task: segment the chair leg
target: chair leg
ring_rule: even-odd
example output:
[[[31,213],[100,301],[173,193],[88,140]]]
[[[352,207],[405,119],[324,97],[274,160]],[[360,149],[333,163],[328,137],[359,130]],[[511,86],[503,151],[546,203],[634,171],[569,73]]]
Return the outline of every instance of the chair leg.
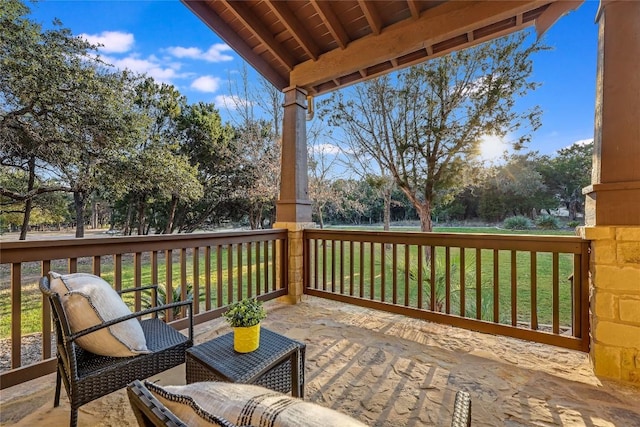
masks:
[[[61,375],[59,366],[57,370],[56,381],[56,387],[54,401],[54,407],[59,407],[61,388]]]
[[[70,423],[70,427],[77,427],[78,417],[78,409],[76,408],[72,408],[71,410]]]

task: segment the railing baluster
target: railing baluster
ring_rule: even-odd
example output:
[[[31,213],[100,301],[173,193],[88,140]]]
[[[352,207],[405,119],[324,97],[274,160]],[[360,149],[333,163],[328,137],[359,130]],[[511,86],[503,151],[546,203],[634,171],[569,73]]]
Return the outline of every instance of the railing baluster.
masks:
[[[511,322],[512,326],[517,326],[517,255],[516,251],[512,250],[511,253]]]
[[[476,319],[481,320],[482,318],[482,260],[482,251],[480,248],[476,248],[475,254],[476,262]]]
[[[22,310],[21,299],[22,294],[21,277],[21,263],[12,263],[10,271],[11,279],[11,369],[19,368],[21,365],[21,340],[22,336],[21,331],[21,314]]]
[[[228,244],[226,248],[227,262],[227,303],[230,304],[237,300],[234,298],[233,279],[233,244]]]
[[[493,319],[494,323],[499,323],[499,263],[499,252],[496,248],[493,251],[493,277],[494,281],[493,294]]]
[[[217,260],[216,283],[217,307],[222,307],[224,299],[223,298],[223,268],[222,249],[222,245],[218,244],[216,247],[216,262]]]
[[[199,252],[199,248],[195,247],[193,250],[193,283],[192,288],[193,308],[194,314],[198,314],[200,310],[200,290],[199,281],[200,277],[199,268],[199,263],[200,259]]]
[[[205,264],[204,266],[205,270],[204,274],[205,284],[205,310],[207,311],[211,310],[211,277],[212,273],[211,266],[211,246],[207,245],[204,249],[204,260]]]
[[[51,307],[48,298],[43,294],[41,295],[42,305],[42,359],[45,360],[52,357],[52,347],[51,338],[52,328]],[[50,260],[43,260],[41,264],[41,274],[43,277],[48,275],[48,273],[51,269],[51,264]]]
[[[349,262],[350,292],[349,291],[350,296],[354,296],[354,286],[355,288],[354,279],[354,272],[355,268],[354,261],[355,261],[354,256],[354,248],[353,241],[350,240],[348,243],[349,243],[349,256],[350,264]]]
[[[397,277],[397,273],[398,269],[397,264],[397,245],[394,243],[392,246],[392,301],[394,305],[397,304],[397,292],[398,288]]]
[[[264,241],[264,293],[268,293],[269,291],[269,252],[268,241]]]
[[[340,280],[339,282],[340,294],[345,294],[344,283],[344,240],[340,240],[340,245],[339,243],[340,251],[339,262]],[[350,259],[352,263],[353,257],[350,258]]]
[[[242,268],[243,260],[242,262],[243,247],[243,243],[238,243],[237,246],[237,291],[239,300],[243,299],[243,281]]]
[[[531,259],[530,263],[531,289],[531,330],[538,330],[538,324],[537,291],[537,252],[531,251],[530,254]]]
[[[464,246],[459,248],[460,268],[460,305],[459,312],[461,317],[466,317],[466,267],[465,250]]]
[[[114,287],[117,292],[121,291],[122,287],[122,254],[114,254]]]
[[[100,276],[101,274],[101,257],[98,255],[92,257],[92,273],[95,275]]]
[[[423,306],[423,246],[418,244],[417,251],[417,269],[418,267],[417,276],[417,288],[418,296],[417,307],[422,310]]]
[[[252,258],[253,256],[253,252],[252,243],[248,241],[246,250],[247,266],[247,293],[249,298],[253,297],[253,262]]]
[[[369,242],[370,260],[370,291],[369,298],[374,301],[375,297],[375,246],[374,242]]]
[[[380,254],[381,262],[381,301],[384,302],[386,301],[386,288],[385,290],[386,284],[386,256],[385,252],[386,250],[386,246],[383,242],[380,246],[381,250],[381,256]]]
[[[436,311],[436,247],[431,245],[429,249],[430,251],[430,311]]]
[[[410,273],[409,269],[410,267],[410,256],[409,245],[405,244],[404,246],[405,250],[405,263],[404,268],[405,272],[404,277],[404,305],[409,307],[410,303],[409,301],[410,291],[409,281]]]
[[[364,242],[360,240],[359,249],[359,297],[362,298],[364,297]]]
[[[257,295],[261,295],[262,294],[261,289],[261,267],[262,263],[261,256],[261,246],[262,246],[260,242],[256,242],[256,283]]]
[[[272,291],[276,290],[278,285],[277,278],[277,265],[276,258],[277,254],[276,245],[276,241],[274,238],[271,242],[272,249],[271,253],[272,265]]]
[[[167,249],[169,250],[165,250],[165,299],[164,303],[168,304],[173,302],[173,282],[172,284],[173,277],[173,253],[171,249]],[[164,317],[170,321],[173,320],[173,310],[169,309],[170,310],[166,310],[166,317]]]
[[[445,249],[445,312],[450,315],[451,309],[451,267],[450,248],[448,245]]]
[[[138,288],[142,286],[142,255],[139,251],[134,254],[134,287]],[[141,311],[141,299],[140,292],[135,292],[134,303],[135,311]]]
[[[75,257],[68,259],[68,272],[71,273],[76,273],[77,271],[77,258]]]
[[[557,252],[553,252],[552,257],[552,303],[553,323],[552,327],[554,335],[559,333],[559,258]]]
[[[327,256],[326,250],[327,242],[324,238],[322,241],[322,290],[325,291],[327,290],[327,260]]]

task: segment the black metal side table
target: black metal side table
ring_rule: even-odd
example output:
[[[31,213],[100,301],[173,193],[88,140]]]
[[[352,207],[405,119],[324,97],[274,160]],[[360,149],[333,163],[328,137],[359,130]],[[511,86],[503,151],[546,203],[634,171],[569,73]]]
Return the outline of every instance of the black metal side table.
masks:
[[[288,338],[282,335],[261,327],[260,344],[258,350],[248,353],[238,353],[233,350],[233,332],[223,335],[202,344],[186,349],[186,383],[190,383],[206,381],[220,381],[260,385],[276,391],[287,393],[291,390],[292,396],[303,398],[304,394],[305,344]]]

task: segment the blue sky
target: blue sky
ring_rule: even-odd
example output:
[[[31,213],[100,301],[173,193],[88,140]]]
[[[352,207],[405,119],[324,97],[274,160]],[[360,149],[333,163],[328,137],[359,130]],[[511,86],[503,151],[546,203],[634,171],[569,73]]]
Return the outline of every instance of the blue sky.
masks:
[[[201,101],[216,103],[226,121],[230,116],[224,105],[230,105],[228,98],[231,94],[229,81],[238,75],[243,63],[242,59],[219,39],[220,38],[177,0],[135,1],[116,0],[106,1],[92,1],[44,0],[34,4],[28,3],[32,11],[32,19],[49,28],[53,19],[57,18],[76,35],[82,34],[91,41],[104,44],[101,53],[107,61],[117,66],[150,75],[157,80],[173,84],[187,97],[190,103]],[[554,49],[540,53],[535,57],[533,78],[543,85],[521,102],[522,106],[538,104],[543,109],[542,126],[535,134],[529,149],[545,154],[550,154],[577,141],[587,140],[593,138],[597,34],[595,17],[599,1],[587,0],[580,8],[559,20],[544,36],[545,43]],[[494,151],[500,151],[499,145],[493,140]]]

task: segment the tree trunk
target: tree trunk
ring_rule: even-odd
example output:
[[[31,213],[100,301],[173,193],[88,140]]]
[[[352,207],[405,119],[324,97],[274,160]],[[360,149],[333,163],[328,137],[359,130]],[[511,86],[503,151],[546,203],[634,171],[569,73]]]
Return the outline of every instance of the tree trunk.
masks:
[[[172,197],[167,223],[165,230],[165,234],[170,234],[172,233],[175,217],[178,201],[177,197],[173,195],[172,196]]]
[[[144,212],[144,207],[145,205],[141,197],[138,203],[138,235],[144,235],[144,221],[145,217]]]
[[[433,230],[433,226],[431,216],[431,206],[429,201],[425,201],[425,202],[416,206],[420,220],[421,228],[421,232],[430,232]]]
[[[28,198],[25,203],[25,208],[21,230],[19,240],[26,240],[27,232],[29,226],[30,218],[30,214],[32,209],[33,203],[33,198]],[[34,188],[35,178],[35,158],[33,155],[29,160],[29,176],[27,192],[30,192]]]
[[[384,190],[383,199],[384,205],[383,209],[384,221],[384,231],[390,231],[391,211],[391,188],[389,188]]]
[[[84,209],[86,200],[86,196],[84,192],[80,191],[74,191],[74,202],[76,214],[76,231],[75,238],[84,238]]]

